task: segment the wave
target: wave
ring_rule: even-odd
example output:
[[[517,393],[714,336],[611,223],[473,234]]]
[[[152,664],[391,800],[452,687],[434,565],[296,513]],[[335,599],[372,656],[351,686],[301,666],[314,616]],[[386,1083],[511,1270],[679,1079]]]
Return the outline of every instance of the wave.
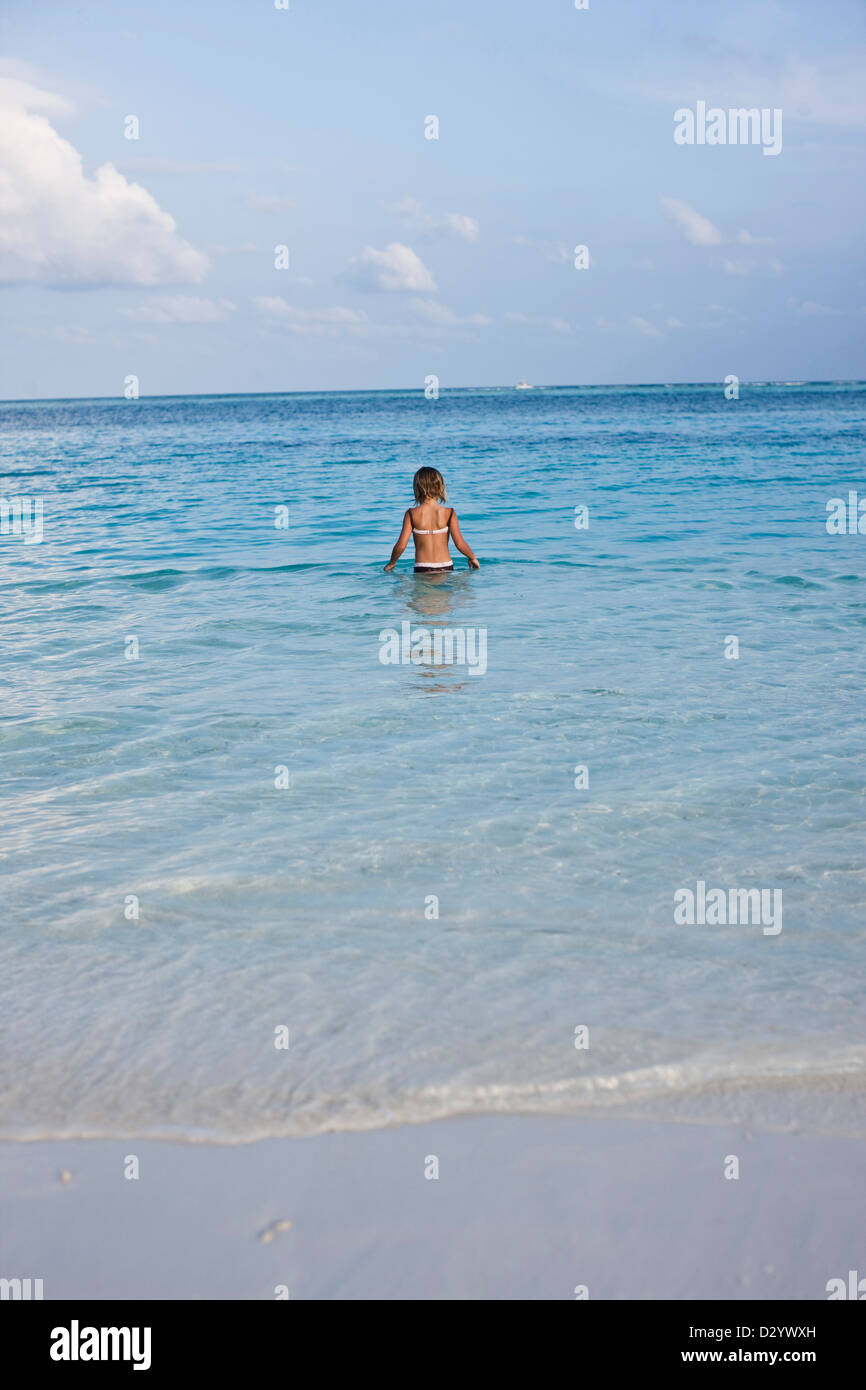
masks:
[[[129,1139],[240,1144],[275,1138],[300,1138],[328,1132],[360,1132],[474,1115],[619,1116],[704,1124],[744,1124],[757,1129],[866,1136],[866,1052],[854,1048],[848,1054],[822,1064],[811,1058],[758,1066],[749,1071],[739,1070],[735,1063],[703,1057],[581,1077],[532,1082],[460,1082],[389,1091],[376,1096],[368,1086],[354,1095],[324,1094],[292,1097],[291,1115],[275,1114],[286,1102],[265,1094],[244,1123],[232,1116],[163,1121],[150,1117],[80,1121],[61,1125],[0,1125],[0,1141],[22,1142],[46,1140]],[[230,1097],[237,1103],[238,1091],[233,1086]]]

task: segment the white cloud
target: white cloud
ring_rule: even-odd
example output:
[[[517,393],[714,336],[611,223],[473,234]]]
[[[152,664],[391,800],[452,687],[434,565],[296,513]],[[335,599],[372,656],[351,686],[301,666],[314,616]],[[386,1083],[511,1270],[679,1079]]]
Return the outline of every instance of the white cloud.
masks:
[[[644,336],[657,337],[661,336],[660,331],[643,317],[632,315],[629,319],[629,324]]]
[[[537,241],[522,235],[514,235],[512,239],[512,244],[536,251],[542,255],[545,260],[555,264],[564,264],[571,260],[572,252],[566,244],[560,241],[556,242],[550,241]]]
[[[419,293],[438,293],[438,288],[431,272],[411,248],[399,242],[392,242],[383,250],[367,247],[358,258],[352,258],[346,277],[361,288],[378,291],[405,291]]]
[[[287,208],[294,208],[296,205],[294,200],[286,196],[278,194],[260,194],[254,190],[247,190],[245,197],[246,205],[257,211],[272,212]]]
[[[659,201],[663,212],[681,227],[687,240],[693,245],[706,246],[721,244],[723,239],[721,233],[712,222],[680,199],[661,196]]]
[[[252,242],[247,242],[235,245],[218,243],[207,244],[206,249],[209,254],[216,255],[247,254],[266,255],[264,248]]]
[[[399,217],[406,226],[420,233],[430,235],[451,234],[469,242],[478,241],[480,234],[479,222],[471,216],[452,212],[437,217],[425,211],[421,202],[411,196],[407,196],[396,203],[388,205],[390,211]]]
[[[726,274],[737,276],[744,276],[760,269],[762,267],[755,263],[750,264],[742,259],[723,257],[721,263]],[[784,269],[782,264],[777,258],[771,257],[766,263],[766,268],[775,274],[782,274]]]
[[[290,305],[282,296],[269,297],[259,296],[254,299],[254,303],[262,312],[275,316],[284,316],[302,320],[338,323],[359,323],[365,321],[366,317],[364,313],[342,306],[334,306],[322,309],[306,309]]]
[[[570,333],[572,329],[570,324],[562,318],[554,316],[527,315],[521,312],[508,312],[503,316],[506,322],[536,327],[559,333]]]
[[[38,87],[27,79],[4,75],[0,79],[0,104],[4,108],[25,110],[34,113],[61,118],[74,114],[75,106],[67,97]]]
[[[226,299],[216,300],[202,297],[178,295],[155,298],[134,308],[122,310],[125,316],[133,321],[161,324],[211,324],[225,321],[235,309],[234,303]]]
[[[800,316],[805,317],[815,317],[840,316],[843,311],[822,304],[814,300],[798,301],[791,296],[787,301],[787,307]]]
[[[471,242],[478,241],[480,234],[480,227],[478,221],[470,216],[456,213],[447,213],[442,220],[443,229],[448,230],[463,239]]]
[[[84,175],[81,156],[53,127],[47,117],[70,114],[69,101],[15,77],[1,77],[0,92],[0,283],[37,283],[52,286],[76,286],[118,284],[152,286],[201,281],[208,269],[208,257],[178,236],[175,221],[144,188],[128,181],[111,163],[100,166],[91,180]]]
[[[754,236],[746,230],[741,230],[737,233],[736,240],[739,244],[750,245],[758,245],[763,244],[767,245],[774,244],[775,239],[770,236],[766,237]]]
[[[344,306],[333,306],[320,309],[305,309],[291,305],[281,296],[260,296],[253,299],[254,306],[266,317],[280,322],[289,331],[298,335],[319,336],[336,336],[344,329],[357,333],[367,321],[367,316],[363,313]]]
[[[670,317],[666,319],[666,326],[671,329],[681,329],[685,327],[685,325],[678,317]]]
[[[786,125],[791,120],[849,128],[866,127],[866,70],[862,46],[852,45],[849,53],[821,56],[820,65],[779,53],[779,20],[773,17],[773,37],[759,44],[753,36],[751,47],[704,44],[704,54],[694,52],[686,76],[676,58],[671,61],[676,70],[664,74],[644,90],[671,106],[671,110],[704,99],[726,108],[765,106],[782,108]],[[620,77],[633,98],[635,84],[626,73]],[[756,94],[766,94],[759,101]]]
[[[118,162],[118,167],[124,170],[161,173],[175,175],[183,175],[203,173],[232,174],[241,174],[247,172],[243,165],[214,161],[177,160],[157,157],[129,157]]]
[[[421,201],[407,194],[406,196],[394,203],[385,205],[389,211],[408,223],[413,223],[417,225],[424,220],[423,205]]]
[[[641,335],[655,338],[662,336],[661,331],[645,318],[635,315],[631,315],[621,323],[604,318],[596,319],[596,326],[600,329],[607,331],[619,331],[624,328],[629,328],[640,333]]]
[[[58,341],[79,345],[95,345],[100,341],[97,335],[93,330],[77,325],[69,327],[61,325],[56,325],[46,331],[46,335]]]
[[[710,220],[682,200],[662,196],[659,200],[662,211],[682,229],[687,241],[696,246],[716,246],[735,243],[742,246],[773,245],[775,240],[772,236],[757,236],[741,228],[734,237],[725,236]],[[722,264],[727,274],[746,275],[750,268],[745,261],[723,258]],[[768,265],[778,274],[781,269],[779,263],[771,260]]]
[[[474,325],[481,326],[490,325],[494,320],[482,314],[477,313],[466,316],[460,316],[452,309],[434,300],[415,299],[410,301],[409,308],[417,316],[435,324],[447,326],[457,326]]]

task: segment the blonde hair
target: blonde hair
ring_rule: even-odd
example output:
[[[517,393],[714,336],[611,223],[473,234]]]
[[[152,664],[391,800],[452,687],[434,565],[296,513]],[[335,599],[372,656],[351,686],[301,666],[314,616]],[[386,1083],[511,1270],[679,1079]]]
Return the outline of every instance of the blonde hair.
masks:
[[[418,505],[429,499],[437,499],[443,503],[447,502],[445,483],[441,474],[437,469],[430,467],[422,467],[415,473],[413,481],[413,492]]]

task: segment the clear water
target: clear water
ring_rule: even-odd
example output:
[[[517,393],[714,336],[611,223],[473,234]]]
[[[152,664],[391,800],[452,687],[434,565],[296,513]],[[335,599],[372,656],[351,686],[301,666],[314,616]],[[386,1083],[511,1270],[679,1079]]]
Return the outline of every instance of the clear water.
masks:
[[[759,1123],[852,1125],[861,1110],[866,1034],[863,1006],[866,536],[827,534],[826,501],[865,484],[866,385],[747,386],[733,403],[716,387],[448,391],[433,403],[416,392],[2,404],[3,495],[44,497],[43,542],[1,537],[3,632],[2,1135],[166,1135],[227,1140],[373,1126],[465,1112],[642,1108],[699,1119],[746,1112]],[[393,576],[382,573],[420,463],[441,467],[482,571],[416,578],[407,554]],[[404,623],[487,628],[487,670],[381,663],[379,632]],[[673,893],[702,879],[711,887],[781,888],[784,927],[675,925]],[[290,506],[289,530],[274,528],[275,506]],[[589,529],[574,529],[578,504],[589,506]],[[575,765],[589,767],[589,787],[575,789]],[[573,1046],[578,1025],[589,1028],[589,1049]],[[724,657],[729,635],[739,637],[739,660]],[[289,1028],[289,1050],[274,1047],[277,1027]],[[139,638],[139,659],[125,658],[126,637]]]

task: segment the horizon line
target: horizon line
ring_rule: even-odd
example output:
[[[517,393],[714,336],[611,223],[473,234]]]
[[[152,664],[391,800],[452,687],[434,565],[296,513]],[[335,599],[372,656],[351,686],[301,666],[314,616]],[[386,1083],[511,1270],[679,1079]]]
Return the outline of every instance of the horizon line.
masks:
[[[313,388],[256,392],[243,391],[193,392],[142,394],[127,403],[146,400],[219,399],[230,397],[257,398],[316,395],[381,394],[423,394],[424,387],[343,388]],[[542,383],[520,386],[507,384],[440,387],[439,394],[476,391],[551,390],[590,390],[695,387],[716,387],[725,385],[724,378],[706,381],[580,383]],[[779,386],[866,385],[866,379],[855,378],[829,379],[772,379],[750,380],[744,378],[739,381],[740,386]],[[0,397],[0,404],[55,403],[128,401],[122,393],[118,395],[100,396],[83,395],[64,397]]]

